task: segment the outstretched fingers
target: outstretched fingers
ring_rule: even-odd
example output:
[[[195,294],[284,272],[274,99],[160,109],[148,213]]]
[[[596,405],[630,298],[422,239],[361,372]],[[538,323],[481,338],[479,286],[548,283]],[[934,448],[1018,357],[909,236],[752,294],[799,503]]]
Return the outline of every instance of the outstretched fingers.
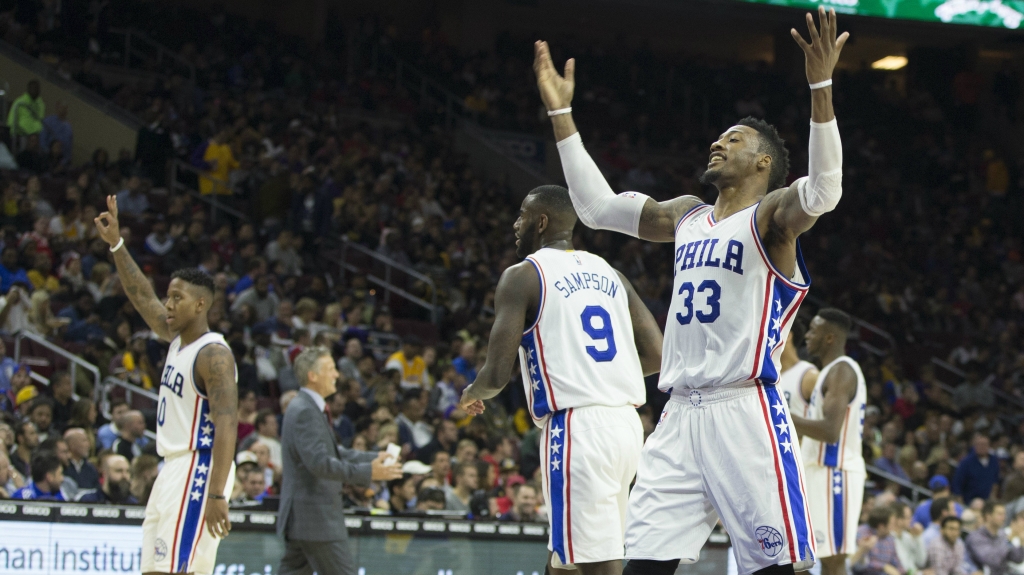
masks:
[[[820,35],[818,30],[814,22],[813,16],[809,12],[806,15],[806,22],[808,29],[810,37],[810,43],[811,45],[815,44],[815,41],[820,39]]]
[[[850,36],[849,32],[845,32],[839,36],[835,43],[836,48],[837,52],[842,50],[843,47]]]
[[[802,37],[799,32],[797,32],[794,27],[791,31],[791,35],[794,39],[800,48],[806,53],[810,50],[810,46]]]
[[[575,64],[575,58],[571,58],[566,61],[564,72],[564,77],[567,82],[574,84]]]

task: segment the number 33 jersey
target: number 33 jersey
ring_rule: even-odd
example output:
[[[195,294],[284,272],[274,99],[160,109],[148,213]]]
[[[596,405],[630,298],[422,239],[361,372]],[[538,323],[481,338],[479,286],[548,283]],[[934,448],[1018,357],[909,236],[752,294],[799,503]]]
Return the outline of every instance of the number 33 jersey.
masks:
[[[645,403],[646,396],[642,371],[634,339],[626,289],[616,271],[602,258],[584,251],[567,251],[543,248],[525,259],[534,268],[540,281],[540,305],[534,322],[523,334],[520,350],[520,361],[529,410],[538,427],[553,413],[567,409],[589,406],[618,407],[628,405],[638,407]]]
[[[757,203],[720,221],[715,221],[711,205],[696,206],[679,220],[675,234],[674,277],[672,298],[666,324],[659,389],[686,395],[693,389],[743,385],[755,380],[773,386],[779,379],[781,353],[793,321],[809,287],[810,281],[798,243],[795,277],[790,278],[775,268],[769,259],[756,225]]]

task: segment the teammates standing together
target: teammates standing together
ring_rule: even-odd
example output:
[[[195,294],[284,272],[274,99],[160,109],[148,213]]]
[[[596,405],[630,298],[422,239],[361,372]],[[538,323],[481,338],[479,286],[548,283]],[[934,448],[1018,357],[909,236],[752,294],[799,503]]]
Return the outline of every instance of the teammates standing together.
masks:
[[[572,412],[601,407],[627,411],[641,371],[646,374],[653,353],[643,351],[655,337],[646,333],[643,311],[621,304],[609,308],[596,297],[608,291],[590,289],[587,296],[564,294],[553,276],[576,268],[600,266],[602,276],[615,278],[600,258],[572,251],[570,215],[560,208],[561,195],[540,188],[527,197],[515,227],[520,257],[533,256],[503,273],[495,299],[496,316],[487,361],[476,383],[465,390],[461,407],[474,414],[505,384],[518,346],[532,414],[544,431],[545,490],[551,509],[550,567],[575,566],[581,573],[671,575],[681,562],[693,563],[719,519],[730,534],[739,574],[781,575],[811,568],[820,549],[827,575],[844,569],[863,491],[864,465],[859,453],[865,393],[860,367],[843,353],[851,320],[841,312],[821,309],[806,338],[821,371],[817,373],[785,345],[811,280],[804,265],[797,238],[838,205],[842,192],[842,148],[832,105],[831,76],[849,33],[837,34],[835,12],[819,8],[819,25],[807,14],[809,43],[794,29],[791,34],[804,53],[812,104],[807,175],[788,185],[789,156],[775,128],[762,120],[746,117],[714,141],[702,181],[720,192],[714,206],[688,195],[659,203],[637,192],[616,195],[587,153],[571,116],[575,61],[567,60],[563,76],[555,70],[546,42],[535,44],[535,70],[539,92],[551,118],[574,213],[589,228],[612,230],[652,242],[675,242],[674,283],[661,357],[659,388],[672,396],[634,464],[635,441],[597,441],[603,425],[596,417],[582,430],[570,433]],[[628,368],[602,369],[600,363],[616,356],[616,348]],[[627,490],[635,466],[637,475],[624,512],[620,494]],[[623,416],[607,424],[620,430],[633,425]],[[574,403],[559,408],[557,398],[572,396]],[[543,339],[549,357],[557,354],[558,362],[544,362]],[[596,449],[611,463],[600,464]],[[570,437],[579,447],[570,453]],[[805,436],[802,450],[797,431]]]

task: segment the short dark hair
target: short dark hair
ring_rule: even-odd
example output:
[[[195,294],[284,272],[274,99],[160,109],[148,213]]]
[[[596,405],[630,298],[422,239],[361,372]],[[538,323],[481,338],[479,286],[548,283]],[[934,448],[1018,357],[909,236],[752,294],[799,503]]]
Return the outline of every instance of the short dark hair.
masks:
[[[569,192],[565,187],[554,185],[542,185],[530,191],[528,196],[533,198],[533,202],[538,205],[546,212],[556,214],[561,217],[571,216],[570,221],[565,223],[576,222],[577,216]]]
[[[763,153],[768,155],[772,158],[772,162],[769,176],[769,191],[784,187],[790,170],[789,154],[784,141],[780,136],[775,126],[761,119],[748,116],[738,121],[737,125],[747,126],[757,131],[759,135],[758,153]]]
[[[423,390],[419,388],[412,388],[404,391],[401,396],[400,402],[400,406],[403,407],[412,401],[422,400]]]
[[[37,453],[46,452],[51,452],[56,453],[58,443],[64,442],[63,438],[58,435],[53,435],[55,436],[49,437],[38,445],[37,449]]]
[[[875,529],[888,524],[893,515],[893,510],[888,506],[873,509],[869,514],[867,523],[870,528]]]
[[[269,417],[271,418],[276,417],[273,411],[268,408],[264,408],[259,410],[256,415],[255,422],[256,429],[259,430],[260,427],[265,424],[265,420]]]
[[[943,513],[947,510],[951,499],[947,497],[940,497],[933,500],[931,506],[929,513],[929,517],[933,523],[939,521]]]
[[[960,518],[954,515],[945,517],[941,521],[941,528],[945,528],[948,523],[955,522],[959,524],[963,524]]]
[[[48,397],[44,396],[40,396],[32,400],[27,412],[30,416],[38,409],[43,406],[47,407],[53,413],[53,407]]]
[[[439,503],[443,505],[446,503],[445,492],[439,487],[428,486],[420,489],[417,494],[417,502],[430,502]]]
[[[171,275],[171,279],[179,279],[187,283],[208,290],[212,296],[216,289],[213,278],[208,274],[197,268],[183,268],[176,271]]]
[[[122,405],[130,407],[127,401],[123,399],[115,399],[111,400],[109,408],[111,412],[116,408]]]
[[[986,501],[982,508],[981,513],[982,517],[990,517],[997,507],[1006,507],[1002,504],[997,502],[990,501]]]
[[[19,422],[15,424],[14,428],[15,432],[15,438],[16,444],[20,438],[26,435],[25,428],[30,425],[35,426],[35,425],[30,419],[24,419]]]
[[[44,481],[47,474],[54,472],[62,466],[60,461],[56,454],[51,451],[45,451],[37,454],[31,461],[31,474],[33,482],[38,484]]]
[[[453,478],[457,478],[463,475],[466,470],[471,468],[476,470],[477,468],[476,462],[470,461],[464,461],[457,463],[452,472]]]
[[[817,316],[840,329],[844,335],[851,330],[853,325],[852,318],[845,312],[836,308],[823,308],[818,310]]]

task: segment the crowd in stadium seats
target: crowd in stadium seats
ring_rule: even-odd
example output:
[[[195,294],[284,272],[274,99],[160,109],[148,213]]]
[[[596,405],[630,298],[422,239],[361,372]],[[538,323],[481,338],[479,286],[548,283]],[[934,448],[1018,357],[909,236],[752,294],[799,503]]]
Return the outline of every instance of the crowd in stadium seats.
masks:
[[[3,175],[0,328],[9,337],[0,354],[0,497],[63,497],[96,502],[145,503],[159,464],[144,430],[151,412],[113,397],[105,418],[96,410],[91,380],[9,358],[10,336],[25,330],[59,343],[114,376],[149,390],[158,386],[164,352],[126,298],[91,222],[107,193],[118,195],[126,244],[162,292],[173,269],[195,265],[214,275],[218,289],[210,325],[227,336],[239,367],[239,453],[234,505],[259,505],[280,485],[279,415],[296,392],[290,363],[304,346],[325,344],[334,350],[342,377],[328,405],[343,445],[372,451],[402,445],[407,474],[389,485],[345,486],[350,506],[396,512],[451,509],[475,517],[544,522],[537,429],[529,421],[517,376],[481,417],[469,417],[456,406],[463,386],[472,381],[486,351],[496,277],[516,260],[510,239],[518,192],[472,171],[441,129],[392,83],[367,74],[345,84],[334,60],[284,58],[278,41],[188,45],[182,51],[200,70],[195,89],[172,77],[148,94],[128,86],[108,93],[145,119],[135,154],[98,150],[87,164],[70,167],[52,147]],[[922,507],[906,508],[907,487],[875,477],[868,487],[858,561],[872,574],[930,566],[940,573],[998,572],[1019,557],[994,552],[1004,537],[1024,537],[1024,428],[1019,419],[1024,357],[1020,352],[1024,291],[1020,217],[1024,175],[1001,140],[1000,123],[1012,123],[1019,85],[1009,72],[997,74],[989,86],[966,65],[945,85],[900,87],[878,72],[845,72],[835,83],[846,154],[843,203],[804,239],[815,295],[882,327],[897,340],[883,357],[855,348],[870,385],[864,440],[865,457],[880,469],[935,493]],[[578,118],[586,142],[617,189],[637,189],[663,199],[688,192],[713,200],[697,183],[709,141],[737,117],[764,114],[790,142],[795,170],[804,165],[808,97],[802,86],[764,65],[677,65],[678,94],[708,95],[707,117],[688,116],[662,97],[671,64],[643,54],[579,52],[556,47],[580,60]],[[529,42],[502,41],[494,53],[464,57],[432,33],[414,46],[382,38],[462,96],[484,125],[547,135],[529,68]],[[671,252],[605,232],[577,229],[577,245],[605,256],[629,277],[656,317],[665,318],[671,284]],[[425,299],[435,295],[443,310],[439,331],[419,308],[387,295],[364,274],[337,273],[340,235],[416,270],[435,282],[408,281],[404,288]],[[205,202],[166,187],[165,161],[180,158],[203,173],[193,186],[242,211],[248,220],[215,219]],[[966,374],[951,391],[925,361],[936,352]],[[640,416],[649,435],[665,398],[653,391]],[[386,116],[387,121],[353,124],[349,109]],[[944,538],[952,514],[971,538]]]

